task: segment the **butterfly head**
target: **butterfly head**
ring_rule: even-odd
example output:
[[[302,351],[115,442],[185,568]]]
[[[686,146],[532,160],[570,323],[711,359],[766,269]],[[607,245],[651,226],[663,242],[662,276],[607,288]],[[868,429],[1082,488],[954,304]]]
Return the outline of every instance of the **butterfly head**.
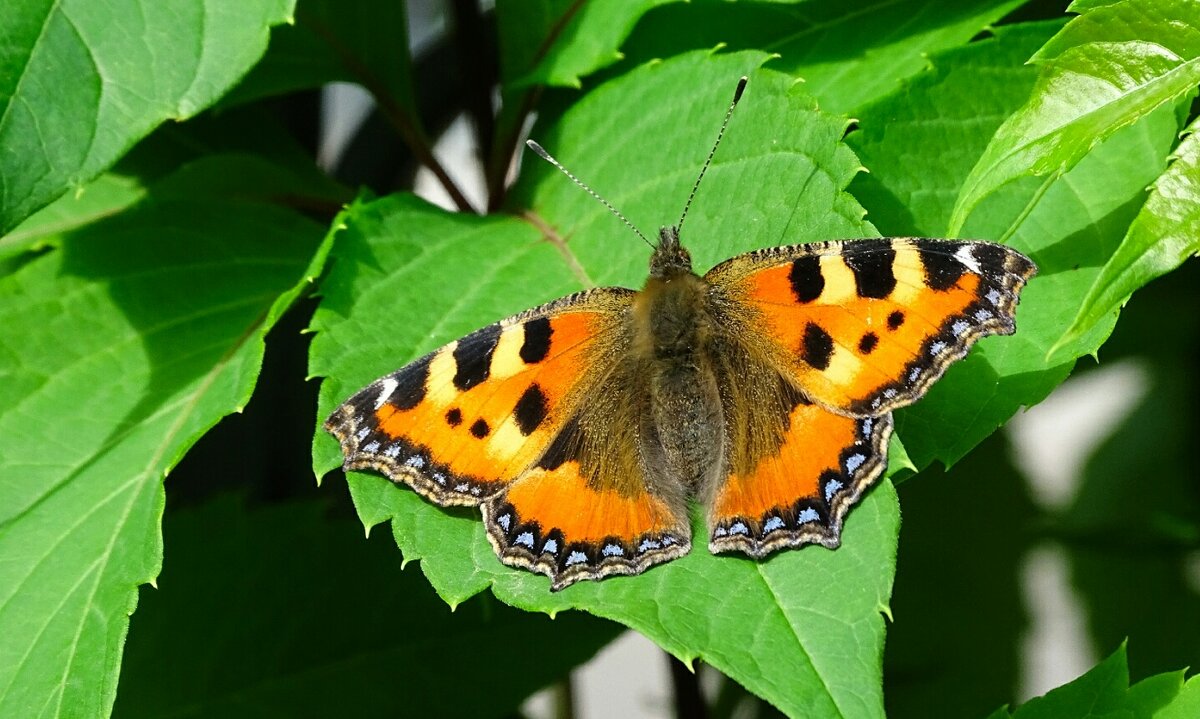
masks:
[[[693,274],[690,254],[681,244],[678,227],[661,227],[659,234],[659,239],[650,260],[650,276],[654,278],[669,279],[682,274]]]

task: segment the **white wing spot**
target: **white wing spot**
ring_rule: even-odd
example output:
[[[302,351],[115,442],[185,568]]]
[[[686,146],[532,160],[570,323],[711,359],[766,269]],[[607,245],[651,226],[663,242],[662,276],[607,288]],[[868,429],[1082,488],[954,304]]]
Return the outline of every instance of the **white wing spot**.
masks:
[[[379,442],[373,440],[363,447],[363,452],[373,453],[377,452],[380,446]]]
[[[893,388],[888,388],[882,393],[885,398],[891,399],[897,396],[897,390]]]
[[[515,538],[513,543],[516,545],[523,546],[531,549],[534,545],[534,539],[532,533],[527,531],[521,533]]]
[[[392,377],[386,377],[380,381],[381,388],[379,394],[375,400],[374,407],[378,411],[394,392],[398,386],[398,381]]]
[[[775,531],[784,527],[785,525],[784,521],[778,517],[771,517],[764,525],[764,534],[766,534]]]
[[[454,491],[466,493],[470,486],[466,483],[459,483],[454,486]]]
[[[735,535],[749,535],[749,530],[747,525],[740,521],[738,521],[729,527],[729,533]]]
[[[558,542],[554,539],[548,539],[544,544],[542,551],[542,553],[548,553],[554,555],[556,555],[558,551]]]
[[[960,319],[952,324],[951,329],[955,336],[960,337],[967,333],[970,328],[970,323]]]
[[[510,528],[511,524],[511,514],[506,513],[496,518],[496,522],[503,530],[507,532]]]
[[[621,557],[625,554],[624,550],[621,546],[614,544],[606,544],[602,550],[602,554],[607,557]]]
[[[371,431],[370,427],[363,427],[355,435],[356,439],[360,441],[364,439]]]
[[[963,245],[955,252],[954,257],[961,263],[973,272],[977,274],[982,274],[980,266],[973,253],[971,246]]]
[[[866,462],[866,458],[864,455],[855,453],[846,459],[846,468],[849,473],[853,473]]]
[[[416,469],[422,469],[425,465],[425,461],[423,457],[419,455],[411,455],[405,462],[406,466]]]
[[[994,306],[998,306],[1000,302],[1001,296],[1000,292],[995,289],[991,289],[985,296],[988,301]]]
[[[440,485],[445,486],[447,483],[445,475],[441,473],[433,473],[433,480]]]
[[[985,321],[992,318],[994,316],[993,313],[985,309],[980,309],[974,315],[977,320],[981,322]]]
[[[390,445],[383,453],[387,458],[395,459],[400,453],[403,447],[399,441]]]
[[[929,353],[934,356],[938,355],[944,351],[948,346],[946,342],[938,341],[931,344],[929,348]]]
[[[587,555],[580,551],[572,551],[564,564],[569,567],[576,564],[587,562]]]
[[[873,425],[873,418],[867,418],[862,421],[862,434],[868,436],[872,435]]]
[[[819,515],[813,508],[805,508],[797,517],[798,522],[802,524],[819,520]]]

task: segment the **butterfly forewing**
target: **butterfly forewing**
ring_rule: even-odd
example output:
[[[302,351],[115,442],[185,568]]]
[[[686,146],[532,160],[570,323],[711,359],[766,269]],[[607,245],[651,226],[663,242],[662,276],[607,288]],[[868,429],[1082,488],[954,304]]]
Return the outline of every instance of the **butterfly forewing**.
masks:
[[[862,417],[881,415],[917,400],[953,361],[963,357],[974,342],[987,334],[1010,334],[1015,330],[1014,315],[1020,290],[1035,271],[1035,265],[1017,251],[999,244],[904,238],[830,242],[765,249],[738,256],[712,269],[705,277],[737,311],[745,341],[759,353],[776,357],[780,367],[811,400],[836,411]]]

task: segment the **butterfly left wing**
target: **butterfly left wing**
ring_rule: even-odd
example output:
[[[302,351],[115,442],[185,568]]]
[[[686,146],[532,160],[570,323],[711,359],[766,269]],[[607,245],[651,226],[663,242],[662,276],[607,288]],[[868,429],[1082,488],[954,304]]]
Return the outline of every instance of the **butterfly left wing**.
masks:
[[[669,485],[652,476],[641,459],[636,431],[642,408],[621,399],[633,396],[641,375],[628,361],[628,311],[635,293],[614,287],[575,294],[485,327],[377,380],[350,398],[330,416],[324,427],[340,441],[347,470],[374,469],[440,505],[481,506],[492,546],[503,563],[549,575],[556,590],[578,580],[637,573],[654,564],[679,556],[690,549],[685,501]]]
[[[823,243],[767,249],[738,256],[714,268],[705,277],[711,284],[728,365],[720,370],[728,379],[723,397],[727,437],[727,476],[707,492],[711,551],[740,551],[759,558],[781,548],[812,543],[838,547],[844,516],[886,469],[886,450],[892,429],[891,410],[912,403],[982,335],[1014,332],[1013,316],[1020,290],[1036,268],[1024,255],[998,244],[911,239],[886,239]]]
[[[754,354],[770,358],[810,399],[836,412],[860,417],[878,416],[912,403],[982,336],[1015,332],[1014,314],[1022,287],[1037,270],[1033,262],[1012,248],[992,243],[903,238],[878,239],[815,243],[766,249],[737,256],[713,268],[704,278],[716,288],[724,305],[738,310],[727,313],[732,333],[747,338]]]

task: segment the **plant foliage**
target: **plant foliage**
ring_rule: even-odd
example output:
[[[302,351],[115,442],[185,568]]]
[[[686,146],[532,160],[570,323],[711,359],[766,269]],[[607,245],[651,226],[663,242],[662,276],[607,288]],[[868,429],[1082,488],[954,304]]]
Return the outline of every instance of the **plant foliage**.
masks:
[[[1193,0],[1077,0],[1066,10],[1046,0],[835,2],[502,1],[485,13],[472,2],[445,3],[442,34],[409,47],[406,5],[382,0],[121,0],[105,4],[19,0],[0,20],[0,713],[0,716],[323,715],[352,707],[360,715],[511,715],[531,692],[568,674],[627,626],[685,663],[718,669],[728,683],[790,715],[864,717],[929,713],[1011,716],[1193,716],[1200,692],[1179,668],[1200,663],[1200,590],[1184,568],[1200,543],[1200,500],[1185,482],[1197,412],[1185,403],[1199,328],[1186,258],[1200,250],[1200,156],[1194,100],[1200,81],[1200,4]],[[684,238],[700,270],[752,248],[826,239],[908,235],[979,238],[1012,244],[1040,265],[1021,302],[1016,336],[986,338],[917,404],[899,413],[889,474],[848,517],[841,548],[783,552],[764,562],[694,552],[638,577],[583,583],[550,594],[546,578],[500,565],[475,511],[445,511],[371,473],[318,481],[342,465],[337,443],[317,428],[335,406],[364,384],[475,328],[590,285],[639,286],[648,250],[605,209],[551,167],[519,151],[529,133],[644,231],[676,222],[739,77],[750,84],[689,212]],[[1067,509],[1039,506],[1005,458],[995,429],[1047,396],[1102,346],[1116,357],[1140,358],[1157,384],[1115,445],[1101,445]],[[1019,671],[1021,565],[1041,523],[1063,547],[1104,660],[1082,677],[1012,710]],[[329,82],[357,83],[374,105],[339,153],[318,149],[318,91]],[[470,120],[478,183],[433,144],[457,116]],[[444,193],[449,210],[411,191],[426,176]],[[710,709],[727,716],[739,694],[722,691]],[[1138,576],[1142,597],[1108,567]]]

